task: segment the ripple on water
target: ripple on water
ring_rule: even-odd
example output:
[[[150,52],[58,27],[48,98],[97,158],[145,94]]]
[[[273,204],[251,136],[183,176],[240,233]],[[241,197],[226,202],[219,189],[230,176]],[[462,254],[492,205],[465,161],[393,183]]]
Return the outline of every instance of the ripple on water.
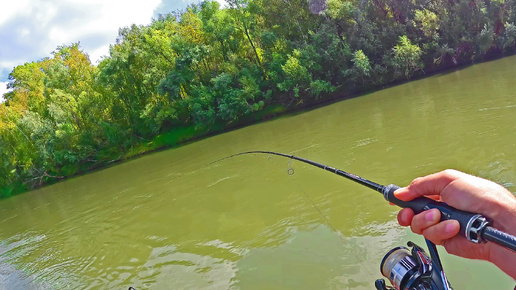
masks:
[[[361,147],[369,145],[378,141],[378,139],[376,138],[363,138],[365,139],[361,139],[355,142],[355,146],[353,148]]]
[[[0,245],[0,261],[5,260],[15,260],[23,257],[31,253],[37,246],[37,244],[45,240],[47,236],[43,234],[39,234],[32,232],[28,232],[26,233],[21,233],[3,241]]]
[[[41,282],[35,282],[34,279],[27,275],[24,271],[18,270],[10,264],[4,263],[0,260],[0,289],[18,289],[39,290],[43,290],[52,289],[51,286]]]
[[[238,175],[231,175],[233,176],[228,176],[220,179],[208,185],[207,187],[210,188],[226,180],[227,180],[238,177]]]
[[[211,250],[203,250],[202,247],[217,248],[219,249],[233,251],[231,245],[220,241],[210,241],[212,242],[200,243],[191,246],[184,250],[179,250],[175,245],[170,245],[153,249],[147,261],[143,266],[137,278],[133,279],[134,285],[140,285],[144,287],[148,287],[152,286],[152,289],[169,289],[171,284],[177,289],[230,289],[232,278],[235,276],[236,270],[235,262],[226,259],[222,257],[212,257],[218,255]]]
[[[491,107],[481,108],[477,110],[480,112],[489,111],[493,110],[497,110],[511,108],[516,108],[516,105],[509,105],[505,106],[499,106]]]

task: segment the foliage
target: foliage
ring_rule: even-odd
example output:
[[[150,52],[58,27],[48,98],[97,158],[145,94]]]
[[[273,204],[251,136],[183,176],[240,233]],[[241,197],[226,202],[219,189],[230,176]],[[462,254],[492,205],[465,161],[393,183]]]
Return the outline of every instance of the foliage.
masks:
[[[0,196],[4,197],[122,159],[165,146],[170,146],[208,134],[270,117],[303,105],[310,105],[332,96],[356,92],[416,76],[449,67],[514,53],[516,44],[516,3],[507,1],[367,0],[328,0],[312,14],[307,0],[228,0],[225,7],[212,0],[189,6],[184,10],[160,16],[147,26],[134,25],[120,29],[116,42],[111,45],[109,55],[96,66],[92,65],[87,54],[82,51],[78,43],[57,47],[50,57],[15,67],[9,76],[9,91],[0,107]]]
[[[336,20],[341,19],[348,19],[352,18],[353,12],[354,14],[355,7],[353,3],[349,1],[339,0],[330,0],[326,1],[326,3],[327,7],[325,13],[331,18]]]
[[[414,20],[417,24],[417,27],[422,31],[424,36],[431,39],[438,36],[439,27],[440,29],[438,16],[433,12],[427,9],[422,10],[415,10]]]
[[[356,82],[365,83],[368,78],[371,74],[371,70],[372,70],[370,61],[368,57],[364,53],[362,50],[358,50],[353,53],[352,64],[353,62],[353,67],[349,69],[344,73]]]
[[[503,49],[511,53],[515,46],[516,38],[516,26],[515,24],[506,22],[504,26],[503,40],[501,45]]]
[[[394,57],[393,61],[393,65],[397,74],[403,74],[408,80],[417,70],[421,70],[423,65],[421,61],[421,56],[422,52],[419,46],[411,43],[411,41],[404,35],[399,37],[399,41],[397,45],[393,48]]]

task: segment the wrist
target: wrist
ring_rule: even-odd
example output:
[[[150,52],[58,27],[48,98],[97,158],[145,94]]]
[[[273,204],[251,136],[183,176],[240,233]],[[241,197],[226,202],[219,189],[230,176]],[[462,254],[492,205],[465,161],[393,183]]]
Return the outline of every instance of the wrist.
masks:
[[[499,209],[496,214],[496,215],[492,217],[494,222],[493,226],[512,235],[516,235],[516,199],[514,196],[510,196],[505,200],[501,201],[499,205]]]

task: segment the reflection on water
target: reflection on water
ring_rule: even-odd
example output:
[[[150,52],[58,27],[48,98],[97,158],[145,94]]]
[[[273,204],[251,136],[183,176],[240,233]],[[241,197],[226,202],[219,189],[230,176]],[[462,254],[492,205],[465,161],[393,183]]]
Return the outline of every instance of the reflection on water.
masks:
[[[293,116],[289,116],[205,139],[182,147],[153,154],[107,169],[66,181],[0,202],[0,289],[126,289],[130,286],[143,289],[372,289],[375,279],[380,278],[379,263],[388,250],[412,240],[423,246],[423,239],[396,225],[396,208],[388,205],[379,194],[340,177],[302,163],[275,156],[246,155],[205,166],[213,161],[240,152],[252,150],[269,150],[298,155],[354,173],[382,184],[407,184],[415,177],[452,167],[495,180],[514,190],[515,179],[516,137],[512,129],[516,120],[513,82],[516,58],[512,57],[402,85]],[[448,278],[457,289],[508,288],[515,282],[487,263],[451,257],[442,250],[441,255]],[[286,174],[289,168],[296,170],[293,176]]]

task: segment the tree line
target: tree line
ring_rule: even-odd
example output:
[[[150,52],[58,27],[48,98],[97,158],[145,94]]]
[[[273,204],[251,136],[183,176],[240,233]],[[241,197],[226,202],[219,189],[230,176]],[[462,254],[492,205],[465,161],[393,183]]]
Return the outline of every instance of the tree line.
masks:
[[[121,28],[115,43],[110,46],[109,54],[95,67],[78,43],[57,47],[50,57],[15,67],[9,76],[9,91],[0,107],[0,196],[4,197],[145,152],[246,123],[253,122],[284,111],[423,75],[430,72],[514,53],[516,36],[516,4],[514,0],[336,0],[318,1],[296,0],[227,0],[227,6],[221,7],[217,1],[205,1],[182,10],[159,16],[150,25]]]

